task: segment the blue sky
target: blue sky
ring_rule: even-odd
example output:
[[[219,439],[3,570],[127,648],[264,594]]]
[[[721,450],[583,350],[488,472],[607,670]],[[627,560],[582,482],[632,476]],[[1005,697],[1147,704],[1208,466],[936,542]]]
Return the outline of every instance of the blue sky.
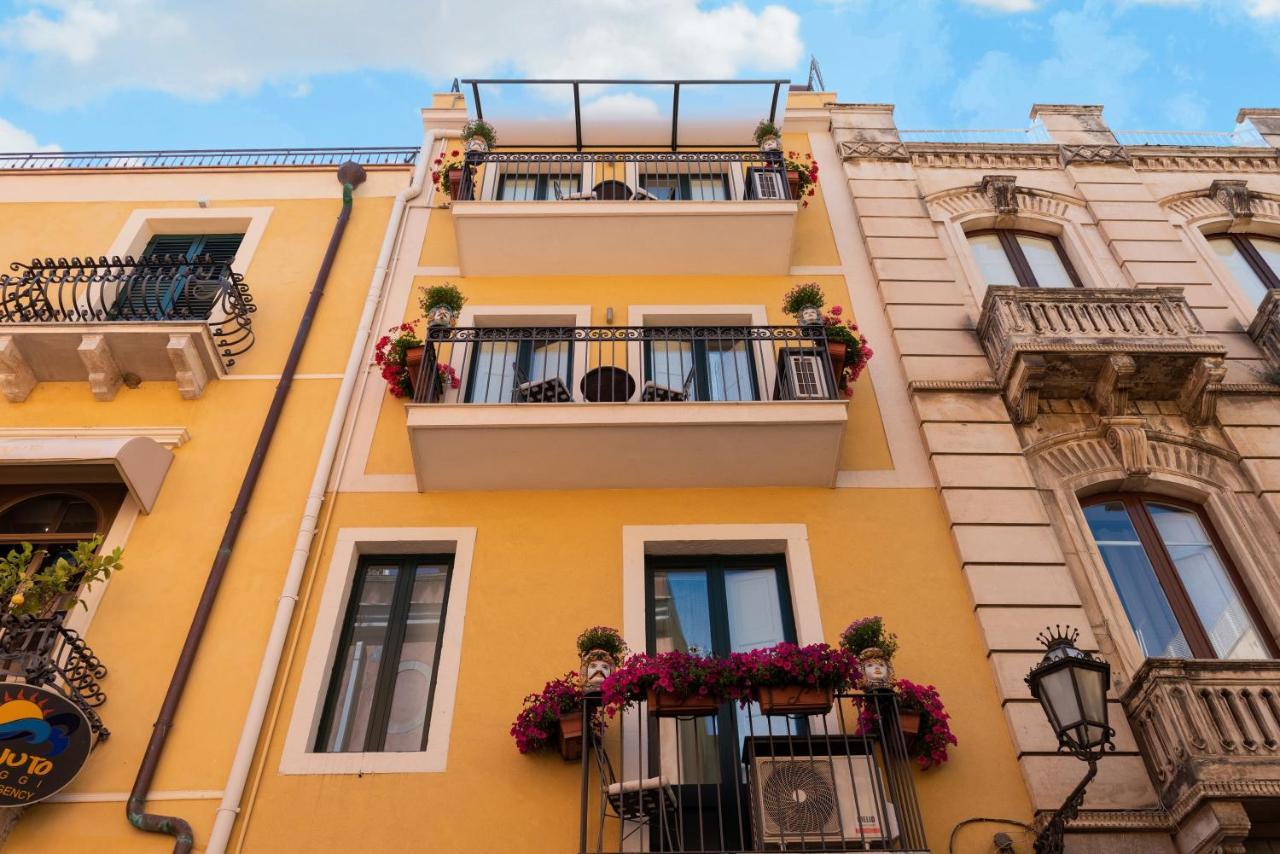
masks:
[[[1280,105],[1280,0],[814,0],[810,2],[720,2],[713,0],[317,0],[0,0],[0,150],[171,148],[416,144],[420,137],[419,107],[457,75],[536,77],[787,77],[803,82],[810,53],[818,56],[827,84],[845,101],[892,101],[901,128],[1022,127],[1034,102],[1102,103],[1112,128],[1231,130],[1237,107]]]

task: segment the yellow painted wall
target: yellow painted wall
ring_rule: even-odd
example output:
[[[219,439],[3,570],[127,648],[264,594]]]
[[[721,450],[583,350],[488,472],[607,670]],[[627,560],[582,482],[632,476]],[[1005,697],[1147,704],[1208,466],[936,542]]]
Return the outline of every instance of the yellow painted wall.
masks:
[[[173,382],[147,382],[136,389],[122,388],[113,402],[95,402],[86,382],[41,382],[23,404],[0,401],[0,423],[5,427],[185,426],[191,439],[177,450],[152,514],[139,516],[124,546],[125,570],[110,581],[86,638],[110,671],[102,684],[108,699],[100,711],[112,737],[98,747],[66,794],[109,799],[104,803],[50,803],[26,809],[4,851],[167,851],[173,841],[134,830],[125,820],[123,796],[129,790],[238,489],[341,204],[338,183],[327,173],[318,177],[317,199],[235,199],[226,207],[271,207],[271,220],[246,275],[259,310],[253,317],[258,342],[223,379],[209,382],[200,400],[182,400]],[[224,786],[316,458],[347,356],[390,210],[391,198],[357,194],[352,217],[302,360],[300,372],[331,376],[300,379],[294,384],[156,780],[156,792],[216,790]],[[167,206],[151,202],[0,204],[0,261],[105,253],[134,208]],[[152,801],[152,811],[175,812],[192,820],[202,841],[207,839],[214,800]]]

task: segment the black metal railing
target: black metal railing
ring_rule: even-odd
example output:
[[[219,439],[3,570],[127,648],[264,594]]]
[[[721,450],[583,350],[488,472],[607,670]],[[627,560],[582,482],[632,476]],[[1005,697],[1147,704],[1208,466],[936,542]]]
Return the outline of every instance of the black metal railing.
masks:
[[[110,736],[97,711],[107,698],[99,683],[107,676],[107,669],[78,633],[63,626],[65,614],[58,612],[50,616],[0,614],[0,682],[20,681],[30,685],[50,688],[63,694],[84,713],[99,742]]]
[[[141,257],[34,259],[26,265],[16,261],[9,266],[16,275],[0,275],[0,323],[45,324],[72,323],[161,322],[207,322],[227,367],[254,344],[251,315],[257,310],[243,277],[232,270],[230,264],[203,255],[192,260],[180,255],[154,255]]]
[[[679,403],[697,401],[800,401],[837,399],[839,392],[823,326],[657,326],[653,327],[558,327],[434,328],[427,331],[421,366],[411,375],[415,403]]]
[[[61,151],[0,154],[0,170],[137,169],[291,167],[336,166],[350,159],[367,166],[414,166],[421,150],[416,147],[348,147],[344,148],[324,148],[169,150],[95,151]]]
[[[618,854],[622,852],[733,852],[889,850],[927,852],[923,821],[913,782],[909,746],[899,724],[897,700],[891,691],[839,695],[827,714],[765,716],[755,704],[744,708],[732,701],[699,716],[655,717],[645,702],[612,718],[599,712],[599,699],[589,695],[584,710],[584,744],[581,771],[579,847],[581,854]]]
[[[669,152],[526,152],[504,150],[466,153],[456,200],[546,201],[567,200],[628,201],[703,201],[786,200],[796,199],[781,152],[743,151]]]

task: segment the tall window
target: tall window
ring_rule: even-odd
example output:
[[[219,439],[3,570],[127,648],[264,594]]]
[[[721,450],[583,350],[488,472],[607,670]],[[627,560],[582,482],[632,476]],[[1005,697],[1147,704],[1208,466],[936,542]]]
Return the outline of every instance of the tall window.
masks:
[[[425,750],[448,595],[452,556],[394,556],[362,556],[356,571],[315,748],[317,752],[403,752]]]
[[[524,174],[512,172],[499,175],[496,196],[496,200],[515,201],[539,201],[554,200],[582,192],[582,177],[581,173],[567,174]]]
[[[671,328],[669,334],[647,340],[645,346],[645,364],[646,380],[662,387],[683,391],[685,385],[689,388],[688,399],[704,401],[743,401],[758,400],[758,395],[753,355],[745,329],[725,328],[697,328],[683,329]]]
[[[1230,272],[1235,282],[1255,305],[1260,303],[1269,289],[1280,288],[1280,240],[1256,235],[1224,234],[1208,238],[1209,244]]]
[[[465,401],[477,403],[496,403],[523,402],[530,399],[563,401],[572,386],[572,371],[573,341],[568,339],[567,330],[559,328],[531,328],[526,330],[512,329],[481,330],[473,347]],[[540,392],[550,389],[545,396]]]
[[[975,231],[967,235],[971,250],[988,286],[1013,286],[1052,288],[1081,287],[1080,282],[1058,240],[1044,235],[1008,229]]]
[[[701,173],[679,174],[647,173],[639,175],[639,186],[649,196],[655,199],[667,200],[720,201],[730,199],[729,180],[727,174],[715,172],[703,172]]]
[[[208,256],[216,265],[233,261],[243,239],[243,234],[175,235],[163,234],[152,237],[144,251],[144,256],[157,256],[170,259],[164,266],[144,268],[137,273],[123,286],[116,299],[114,313],[125,319],[138,320],[180,317],[204,319],[208,318],[219,296],[217,282],[202,281],[199,277],[199,268],[193,265],[197,258]]]
[[[1083,507],[1084,515],[1144,654],[1151,657],[1242,659],[1270,658],[1271,645],[1259,629],[1262,625],[1200,508],[1165,498],[1126,494],[1091,498]]]

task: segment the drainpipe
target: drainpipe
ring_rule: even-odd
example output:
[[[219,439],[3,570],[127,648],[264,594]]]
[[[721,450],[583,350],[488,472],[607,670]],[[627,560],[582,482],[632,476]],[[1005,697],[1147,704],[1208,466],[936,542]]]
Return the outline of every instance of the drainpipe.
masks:
[[[179,657],[127,803],[126,812],[129,822],[140,830],[171,835],[175,838],[173,854],[186,854],[192,850],[194,839],[191,824],[180,817],[146,813],[144,809],[154,778],[220,588],[290,389],[334,260],[351,214],[353,192],[366,178],[364,168],[349,160],[340,166],[337,173],[344,190],[342,206],[268,411]]]
[[[436,140],[446,137],[450,131],[440,129],[426,131],[412,183],[396,196],[347,364],[316,466],[273,622],[244,724],[206,850],[210,854],[223,854],[230,840],[265,719],[273,687],[279,671],[284,649],[328,485],[351,400],[369,357],[369,348],[393,253],[398,241],[403,216],[408,202],[419,196],[424,188],[428,162]]]

